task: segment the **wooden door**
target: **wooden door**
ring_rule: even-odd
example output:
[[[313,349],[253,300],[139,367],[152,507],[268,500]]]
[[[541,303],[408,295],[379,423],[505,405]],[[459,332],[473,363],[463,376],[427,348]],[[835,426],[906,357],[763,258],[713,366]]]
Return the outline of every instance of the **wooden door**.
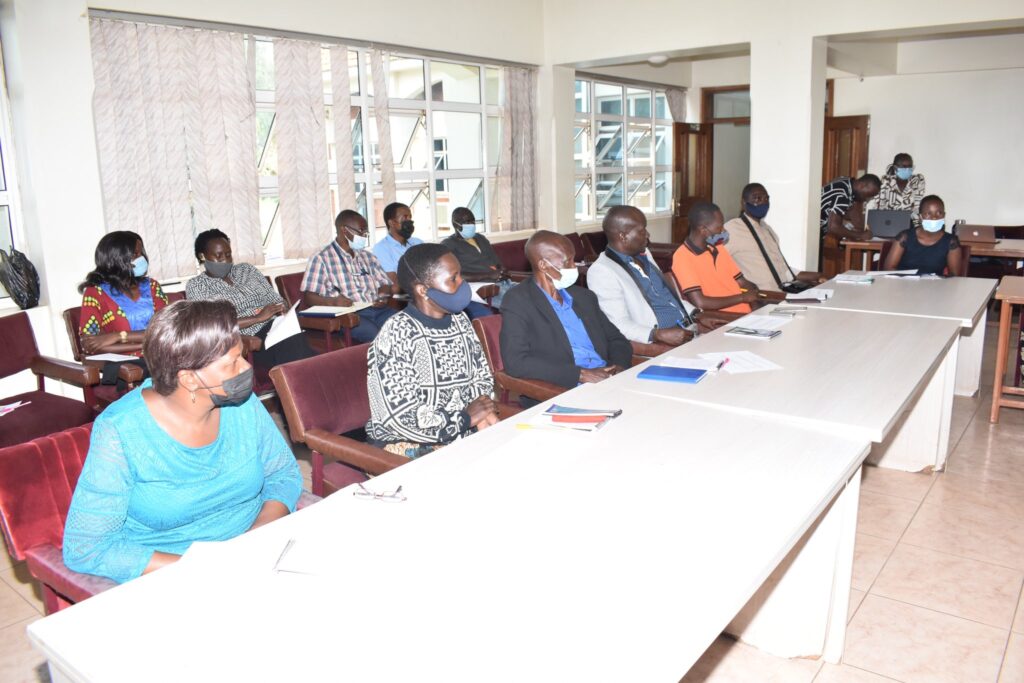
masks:
[[[710,200],[711,193],[710,140],[710,126],[698,124],[677,123],[673,124],[673,146],[674,156],[672,242],[678,244],[683,241],[688,233],[687,213],[694,203],[701,200]]]
[[[825,128],[824,153],[822,181],[823,185],[840,176],[856,178],[867,172],[868,162],[868,144],[870,125],[870,116],[855,116],[825,117]]]

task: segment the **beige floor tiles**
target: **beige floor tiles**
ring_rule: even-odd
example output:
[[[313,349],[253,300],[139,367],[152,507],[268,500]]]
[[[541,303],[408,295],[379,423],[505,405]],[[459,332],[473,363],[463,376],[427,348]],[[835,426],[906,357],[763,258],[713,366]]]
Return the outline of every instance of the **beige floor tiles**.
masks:
[[[1003,629],[1009,629],[1014,617],[1015,599],[1020,593],[1024,572],[999,566],[945,554],[922,548],[900,544],[895,549],[871,589],[873,594],[931,609]]]
[[[1015,632],[1020,633],[1024,633],[1024,593],[1022,593],[1017,605],[1015,620],[1012,629]]]
[[[1017,520],[975,507],[967,510],[924,503],[904,535],[901,542],[958,556],[1024,570],[1024,520]]]
[[[752,647],[723,636],[718,638],[679,683],[749,683],[753,681],[760,683],[811,683],[822,665],[820,661],[801,659],[783,659],[768,655]]]
[[[862,490],[902,498],[919,502],[924,499],[937,475],[924,473],[911,473],[865,465],[861,484]]]
[[[1007,631],[911,605],[868,594],[848,628],[844,660],[847,664],[908,683],[981,683],[996,680],[1006,640]]]
[[[1024,424],[1001,423],[993,426],[979,414],[972,422],[958,443],[949,460],[946,471],[977,478],[1010,481],[1024,484]]]
[[[856,537],[852,584],[853,588],[862,591],[867,591],[878,575],[896,545],[895,541],[858,533]]]
[[[29,624],[38,619],[38,615],[31,618],[19,621],[0,629],[0,681],[7,683],[48,683],[50,680],[43,655],[32,647],[25,630]]]
[[[1024,682],[1024,635],[1018,634],[1012,634],[1007,647],[1000,674],[999,683],[1020,683]]]
[[[38,617],[40,613],[13,588],[4,582],[0,582],[0,629],[31,617]]]
[[[885,677],[844,664],[834,665],[825,663],[813,683],[891,683],[894,679]]]
[[[869,491],[861,491],[857,528],[859,532],[874,536],[896,541],[906,528],[918,506],[917,502],[889,495],[880,494]]]
[[[857,609],[863,600],[867,592],[855,589],[851,589],[850,594],[848,612],[848,624],[853,618]]]
[[[938,477],[925,499],[925,503],[960,509],[983,509],[1020,520],[1024,519],[1024,483],[997,480],[981,479],[956,473],[944,473]]]
[[[38,583],[31,576],[25,564],[20,564],[15,567],[0,572],[0,580],[12,588],[41,614],[45,611],[41,591]]]

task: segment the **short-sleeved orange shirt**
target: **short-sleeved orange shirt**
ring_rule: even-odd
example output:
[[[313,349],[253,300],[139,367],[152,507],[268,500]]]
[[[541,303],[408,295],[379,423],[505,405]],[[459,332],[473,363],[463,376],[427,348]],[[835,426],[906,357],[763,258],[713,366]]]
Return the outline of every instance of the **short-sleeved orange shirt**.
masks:
[[[700,289],[705,296],[716,297],[732,296],[741,294],[741,288],[737,280],[743,274],[725,246],[717,246],[717,255],[709,248],[700,254],[695,254],[685,242],[677,250],[673,257],[672,270],[682,293]],[[724,312],[749,313],[752,309],[749,304],[741,303],[722,309]]]

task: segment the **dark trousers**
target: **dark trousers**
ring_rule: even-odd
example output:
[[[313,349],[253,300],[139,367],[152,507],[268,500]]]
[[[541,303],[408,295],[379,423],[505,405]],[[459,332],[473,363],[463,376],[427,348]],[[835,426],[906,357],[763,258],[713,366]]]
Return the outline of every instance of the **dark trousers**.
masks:
[[[312,357],[317,354],[310,348],[304,333],[300,332],[279,342],[268,349],[264,348],[252,354],[252,364],[268,370],[280,364]],[[268,333],[272,325],[268,323],[260,330],[255,335],[265,342]]]
[[[395,309],[388,306],[380,308],[368,307],[357,312],[360,320],[358,325],[352,329],[351,334],[353,341],[357,343],[367,343],[372,341],[376,336],[386,320],[397,312]]]

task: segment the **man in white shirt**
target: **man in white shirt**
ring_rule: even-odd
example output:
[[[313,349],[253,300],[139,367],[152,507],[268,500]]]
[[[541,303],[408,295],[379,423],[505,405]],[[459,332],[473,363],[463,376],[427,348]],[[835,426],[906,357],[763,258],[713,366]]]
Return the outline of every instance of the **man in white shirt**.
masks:
[[[744,187],[742,194],[742,211],[740,216],[727,222],[724,227],[729,234],[728,249],[746,278],[763,290],[782,291],[782,284],[794,280],[814,284],[821,282],[821,274],[814,272],[794,273],[786,261],[775,232],[764,220],[770,205],[766,188],[761,183],[750,183]]]

